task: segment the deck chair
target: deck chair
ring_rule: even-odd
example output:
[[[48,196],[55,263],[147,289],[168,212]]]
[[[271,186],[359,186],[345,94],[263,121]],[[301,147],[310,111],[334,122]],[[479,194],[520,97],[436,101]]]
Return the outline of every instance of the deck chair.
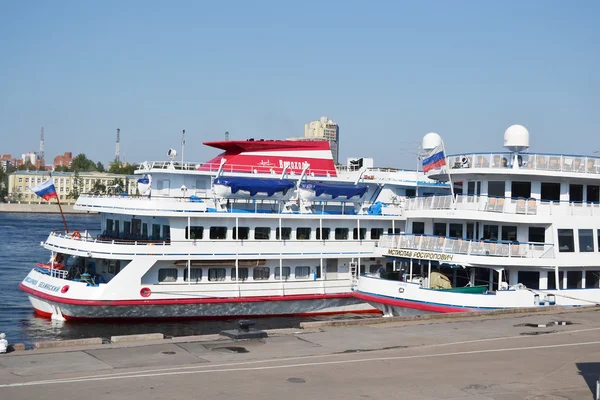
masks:
[[[498,198],[497,201],[495,209],[495,211],[499,212],[503,212],[504,210],[504,208],[505,198]]]
[[[537,214],[537,204],[535,199],[534,198],[530,198],[527,202],[527,214],[533,215]]]
[[[488,202],[487,204],[486,211],[495,211],[496,203],[497,199],[494,197],[490,197],[492,198],[488,198]]]
[[[518,214],[525,214],[526,212],[526,206],[525,199],[523,198],[519,198],[517,199],[516,212]]]

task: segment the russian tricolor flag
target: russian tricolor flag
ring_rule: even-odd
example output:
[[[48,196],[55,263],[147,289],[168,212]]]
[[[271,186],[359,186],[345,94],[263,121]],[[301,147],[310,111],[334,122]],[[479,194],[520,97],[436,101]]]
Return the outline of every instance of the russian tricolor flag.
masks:
[[[444,145],[440,144],[434,148],[427,153],[426,158],[424,158],[422,164],[423,172],[428,172],[432,170],[438,169],[446,165],[445,159],[445,155],[443,150],[443,146]]]
[[[37,194],[37,195],[41,197],[45,200],[49,200],[53,198],[58,198],[58,196],[54,185],[53,178],[51,178],[37,186],[28,188]]]

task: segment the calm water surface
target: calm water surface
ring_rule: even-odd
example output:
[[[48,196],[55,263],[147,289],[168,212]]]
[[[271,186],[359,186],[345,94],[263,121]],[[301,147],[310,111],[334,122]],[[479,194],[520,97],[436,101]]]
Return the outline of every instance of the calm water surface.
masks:
[[[37,341],[94,337],[108,338],[113,335],[148,333],[160,332],[168,336],[179,336],[216,333],[224,329],[234,328],[237,320],[157,322],[134,323],[70,322],[53,321],[35,316],[32,308],[26,295],[18,289],[18,285],[37,262],[49,260],[50,252],[40,246],[40,242],[44,241],[51,230],[65,230],[59,214],[12,214],[0,213],[0,298],[0,332],[5,332],[10,343],[25,343],[28,347]],[[93,214],[66,215],[69,230],[100,230],[100,220],[98,216]],[[298,327],[300,322],[325,318],[256,318],[256,327],[260,329],[291,327]],[[349,315],[332,318],[349,318]]]

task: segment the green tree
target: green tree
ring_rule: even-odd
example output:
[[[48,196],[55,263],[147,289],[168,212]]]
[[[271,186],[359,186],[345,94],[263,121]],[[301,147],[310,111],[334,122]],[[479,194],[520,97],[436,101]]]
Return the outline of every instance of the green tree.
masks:
[[[100,172],[105,172],[105,168],[103,164],[101,162],[97,162],[96,165],[96,170]]]
[[[110,163],[109,170],[110,173],[121,174],[127,174],[132,175],[137,167],[133,164],[125,163],[121,163],[115,159],[114,161]]]
[[[75,172],[72,179],[73,179],[72,189],[71,190],[67,197],[67,198],[76,199],[78,198],[80,194],[83,187],[83,180],[79,175],[78,171],[75,171]]]
[[[102,184],[100,180],[96,180],[93,185],[91,191],[94,193],[105,193],[106,191],[106,186],[103,184]]]
[[[82,171],[87,172],[96,170],[96,165],[93,161],[88,159],[84,153],[81,153],[74,158],[71,163],[71,167],[70,167],[72,171]]]
[[[121,193],[125,188],[124,184],[123,179],[119,178],[116,178],[109,182],[108,187],[108,192],[111,193]]]
[[[21,170],[25,170],[29,171],[31,170],[35,171],[36,169],[36,167],[29,161],[27,161],[27,162],[21,165],[16,169]]]
[[[66,166],[58,166],[56,167],[55,167],[54,171],[57,172],[69,172],[69,168]]]

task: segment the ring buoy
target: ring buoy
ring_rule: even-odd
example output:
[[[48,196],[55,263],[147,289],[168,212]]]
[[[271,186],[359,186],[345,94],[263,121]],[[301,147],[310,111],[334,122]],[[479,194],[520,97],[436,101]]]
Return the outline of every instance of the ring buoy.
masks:
[[[79,231],[75,230],[75,232],[74,230],[71,236],[73,239],[77,240],[81,238],[81,235]]]

